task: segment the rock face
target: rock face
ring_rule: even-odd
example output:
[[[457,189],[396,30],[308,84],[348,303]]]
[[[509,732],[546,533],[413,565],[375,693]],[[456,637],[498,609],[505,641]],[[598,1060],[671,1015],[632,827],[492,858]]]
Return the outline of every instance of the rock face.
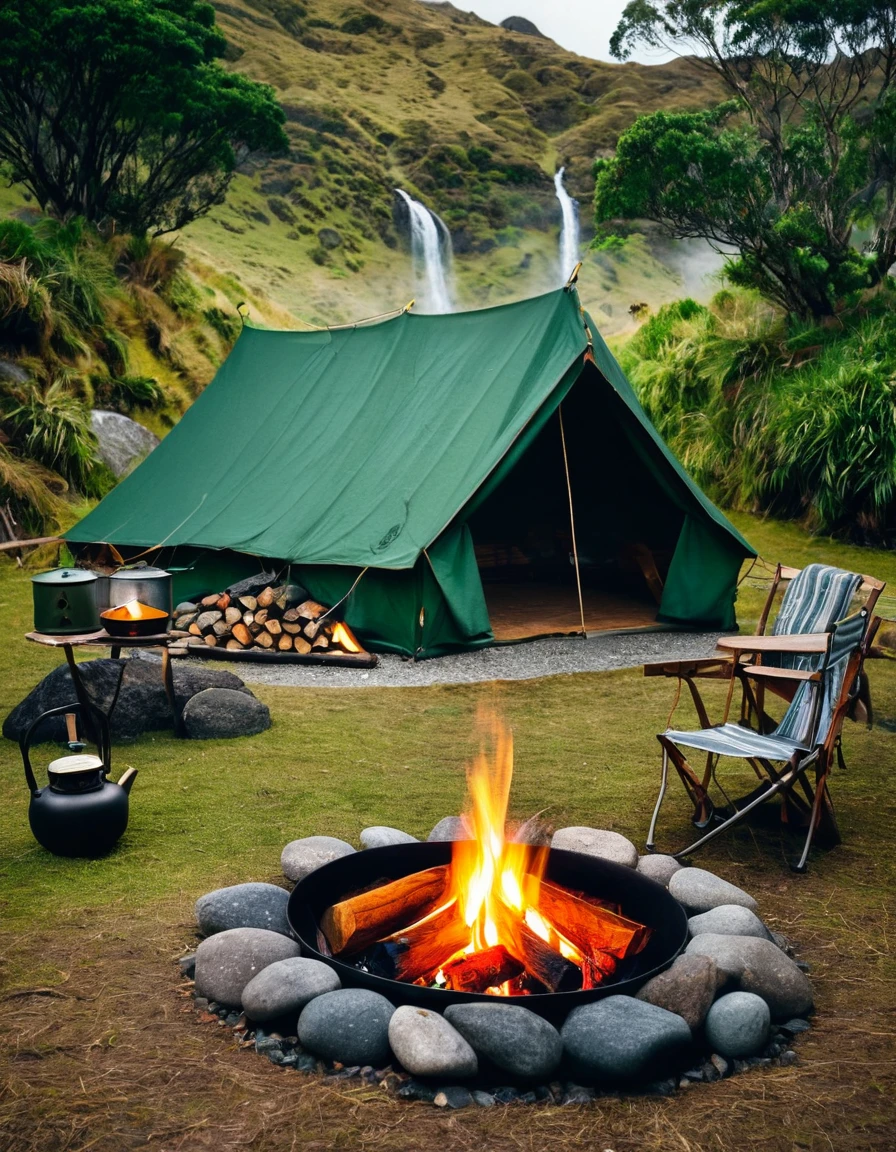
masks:
[[[764,939],[771,939],[771,934],[756,914],[746,907],[732,904],[719,906],[707,912],[691,917],[687,923],[691,937],[706,933],[725,935],[753,936]]]
[[[544,39],[547,39],[540,31],[534,23],[523,17],[515,16],[511,16],[501,21],[500,26],[507,30]]]
[[[183,713],[183,722],[188,735],[193,739],[230,738],[255,735],[271,727],[270,711],[266,705],[254,697],[233,689],[216,687],[205,689],[189,699]]]
[[[681,1017],[664,1009],[631,997],[617,995],[572,1009],[561,1031],[565,1054],[575,1083],[626,1082],[649,1079],[675,1069],[686,1059],[691,1045],[691,1030]]]
[[[449,1005],[445,1012],[445,1017],[467,1041],[478,1055],[503,1072],[522,1080],[548,1079],[559,1063],[562,1051],[561,1037],[552,1025],[526,1008],[510,1004],[473,1003]]]
[[[302,1045],[317,1055],[349,1065],[365,1065],[382,1066],[389,1061],[389,1023],[394,1011],[393,1005],[383,996],[365,989],[342,989],[318,996],[304,1007],[298,1021],[298,1036]]]
[[[738,905],[755,911],[757,906],[755,900],[747,893],[710,872],[699,868],[683,868],[670,878],[669,887],[670,894],[693,913],[707,912],[722,905]]]
[[[100,659],[80,663],[79,673],[91,697],[98,707],[107,713],[121,679],[121,689],[110,719],[112,739],[135,739],[144,732],[171,729],[173,722],[163,683],[160,659],[144,652],[141,657],[121,660]],[[70,703],[76,697],[67,665],[63,664],[49,673],[7,717],[3,726],[3,736],[18,741],[35,718],[47,710]],[[255,699],[238,677],[226,671],[174,664],[173,681],[177,707],[183,710],[191,697],[208,688],[228,688]],[[35,735],[38,740],[64,741],[65,737],[64,718],[60,715],[43,724]]]
[[[314,998],[341,988],[341,982],[336,972],[324,963],[310,958],[293,957],[270,964],[250,980],[242,992],[242,1008],[252,1020],[263,1022],[283,1016],[296,1014]]]
[[[300,950],[297,943],[278,933],[256,928],[236,928],[215,934],[200,943],[196,953],[195,976],[195,994],[228,1006],[240,1007],[243,990],[250,980],[269,965],[281,960],[299,956]]]
[[[696,1031],[702,1024],[725,977],[708,956],[678,956],[671,968],[648,981],[638,992],[636,998],[667,1010],[681,1016],[692,1030]]]
[[[463,1037],[443,1016],[428,1010],[403,1004],[396,1009],[389,1023],[388,1038],[393,1052],[402,1065],[413,1075],[452,1078],[465,1078],[475,1076],[478,1070],[478,1061],[474,1051]]]
[[[551,842],[552,847],[597,857],[633,868],[638,866],[638,852],[634,845],[626,838],[616,832],[583,827],[569,827],[556,831]]]
[[[647,854],[638,858],[637,871],[667,888],[673,875],[682,869],[682,865],[671,856],[662,854]]]
[[[206,894],[197,900],[195,911],[200,932],[206,936],[236,928],[261,928],[291,937],[291,932],[286,913],[289,894],[283,889],[271,884],[250,882],[219,889]]]
[[[372,848],[419,842],[416,838],[400,830],[386,826],[373,826],[363,830],[360,834],[360,842],[363,849],[368,849]]]
[[[98,442],[98,457],[120,479],[148,455],[161,442],[154,434],[132,419],[119,413],[95,409],[91,411],[91,425]]]
[[[706,1035],[714,1051],[725,1057],[744,1058],[757,1054],[764,1048],[768,1040],[770,1024],[769,1006],[757,995],[746,992],[734,992],[720,998],[712,1005],[706,1020]]]
[[[813,1001],[811,985],[805,973],[771,941],[751,936],[737,936],[706,933],[694,937],[687,947],[686,955],[708,955],[736,984],[739,990],[755,993],[767,1003],[773,1020],[783,1020],[804,1015],[811,1009]]]
[[[446,816],[436,824],[427,837],[427,842],[438,842],[473,839],[464,822],[462,817],[456,816]]]
[[[355,852],[354,848],[345,841],[329,836],[312,836],[292,841],[285,846],[281,855],[281,867],[287,878],[296,882],[323,865],[333,860]]]

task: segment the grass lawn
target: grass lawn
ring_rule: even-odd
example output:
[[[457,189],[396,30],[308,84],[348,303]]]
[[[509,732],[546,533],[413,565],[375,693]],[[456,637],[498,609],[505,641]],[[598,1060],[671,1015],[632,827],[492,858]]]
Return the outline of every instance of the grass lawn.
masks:
[[[0,1148],[25,1152],[323,1149],[542,1149],[549,1145],[630,1152],[768,1149],[892,1149],[896,1143],[896,975],[888,920],[893,901],[892,829],[896,806],[889,783],[896,745],[896,665],[880,659],[869,666],[878,724],[872,732],[848,724],[844,739],[850,769],[832,782],[845,844],[830,853],[814,853],[806,877],[790,874],[784,857],[797,849],[774,829],[729,835],[694,859],[755,893],[768,924],[791,935],[811,967],[818,1008],[815,1027],[799,1042],[797,1066],[759,1070],[666,1099],[606,1099],[591,1107],[499,1107],[444,1115],[430,1106],[400,1103],[350,1080],[329,1086],[236,1049],[229,1030],[199,1023],[181,994],[175,959],[195,944],[191,904],[210,888],[251,879],[278,881],[280,848],[290,839],[321,832],[353,840],[367,824],[396,824],[423,838],[437,819],[460,808],[475,711],[481,701],[494,702],[514,729],[516,760],[512,807],[517,817],[546,809],[554,823],[610,827],[643,844],[660,762],[655,734],[665,726],[674,695],[673,683],[642,678],[640,670],[422,689],[257,689],[276,720],[271,731],[246,741],[184,743],[160,733],[114,749],[115,775],[130,764],[141,770],[132,792],[132,823],[118,849],[103,861],[65,861],[37,847],[26,824],[27,794],[16,747],[0,746],[0,1002],[3,1006]],[[0,618],[5,622],[0,661],[0,706],[3,716],[61,657],[22,640],[31,618],[29,575],[5,561],[0,568]],[[740,516],[736,523],[769,559],[798,564],[821,558],[887,578],[896,589],[896,557],[810,539],[796,529]],[[682,844],[689,828],[684,800],[671,791],[661,829],[672,847]],[[750,582],[741,593],[741,620],[755,618],[762,593]],[[692,724],[692,709],[682,702],[676,721]]]

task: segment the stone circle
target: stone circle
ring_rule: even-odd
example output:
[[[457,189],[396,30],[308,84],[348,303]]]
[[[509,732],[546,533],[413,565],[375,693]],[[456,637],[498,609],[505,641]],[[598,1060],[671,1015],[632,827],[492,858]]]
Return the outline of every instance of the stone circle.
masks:
[[[262,928],[288,936],[292,935],[286,912],[289,895],[285,890],[272,884],[251,882],[218,889],[202,896],[196,901],[195,912],[200,931],[204,936],[239,927]]]
[[[478,1071],[478,1059],[472,1047],[443,1015],[408,1004],[397,1007],[389,1022],[388,1037],[393,1052],[400,1062],[412,1075],[462,1079],[475,1076]]]
[[[219,932],[203,940],[196,949],[195,974],[195,995],[227,1005],[240,1007],[243,989],[255,975],[271,964],[300,954],[299,944],[281,934],[260,928],[242,927]]]
[[[384,996],[366,989],[344,988],[317,996],[306,1004],[298,1018],[298,1038],[302,1045],[317,1055],[348,1065],[375,1065],[387,1063],[390,1055],[389,1040],[389,1024],[395,1008]]]
[[[710,1007],[706,1020],[706,1035],[714,1051],[726,1057],[743,1058],[755,1055],[765,1047],[768,1040],[770,1024],[770,1011],[765,1001],[753,993],[736,991],[723,996]]]
[[[292,957],[268,965],[250,980],[242,992],[242,1008],[250,1019],[263,1022],[288,1015],[297,1015],[302,1008],[315,997],[341,988],[341,981],[334,969],[318,960],[302,957]]]
[[[310,836],[292,841],[285,846],[281,855],[281,866],[284,874],[288,879],[297,882],[326,863],[355,852],[354,847],[343,840],[329,836]]]
[[[635,845],[625,837],[616,832],[585,827],[567,827],[554,833],[550,847],[605,859],[635,869],[638,864],[638,853]]]

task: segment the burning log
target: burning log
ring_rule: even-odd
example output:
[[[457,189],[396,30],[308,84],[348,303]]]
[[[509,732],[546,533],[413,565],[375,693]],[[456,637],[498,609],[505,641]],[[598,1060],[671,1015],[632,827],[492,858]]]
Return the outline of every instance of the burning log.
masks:
[[[507,949],[500,944],[484,951],[460,957],[442,966],[442,973],[446,981],[445,987],[452,990],[474,993],[483,993],[489,988],[495,988],[522,974],[524,970],[523,964],[508,953]]]
[[[403,924],[412,923],[428,915],[442,900],[447,885],[448,867],[443,865],[401,878],[333,905],[323,915],[319,924],[336,956],[345,952],[359,952],[373,943],[391,935]],[[442,960],[450,957],[453,953],[442,951]],[[461,947],[468,942],[469,932]]]
[[[394,961],[396,979],[408,982],[429,983],[443,965],[470,943],[470,929],[460,917],[456,901],[452,901],[411,926],[394,933],[380,942],[387,947]]]
[[[524,921],[508,914],[499,927],[499,932],[510,954],[519,960],[525,970],[548,988],[552,992],[573,991],[582,988],[582,973],[578,966],[565,958],[528,927]]]
[[[637,953],[646,945],[650,931],[644,926],[584,900],[567,890],[548,881],[542,881],[538,887],[537,896],[531,901],[545,918],[587,957],[606,952],[620,960]]]

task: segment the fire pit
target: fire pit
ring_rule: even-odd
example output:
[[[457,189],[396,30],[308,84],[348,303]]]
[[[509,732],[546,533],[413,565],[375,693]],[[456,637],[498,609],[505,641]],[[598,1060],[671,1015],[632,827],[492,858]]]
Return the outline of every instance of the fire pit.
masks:
[[[631,994],[652,975],[669,966],[689,940],[685,909],[661,886],[629,868],[601,859],[556,849],[548,851],[546,881],[621,905],[623,914],[651,929],[644,949],[621,963],[616,972],[591,988],[527,994],[516,1001],[548,1019],[561,1020],[577,1005],[613,994]],[[404,1003],[441,1011],[450,1004],[494,1000],[492,995],[407,983],[362,969],[350,960],[333,956],[320,926],[326,911],[375,876],[387,880],[398,880],[429,869],[450,864],[452,843],[421,843],[378,848],[337,859],[309,874],[295,886],[288,903],[288,918],[304,954],[324,961],[337,972],[344,986],[367,988],[381,993],[395,1004]]]

